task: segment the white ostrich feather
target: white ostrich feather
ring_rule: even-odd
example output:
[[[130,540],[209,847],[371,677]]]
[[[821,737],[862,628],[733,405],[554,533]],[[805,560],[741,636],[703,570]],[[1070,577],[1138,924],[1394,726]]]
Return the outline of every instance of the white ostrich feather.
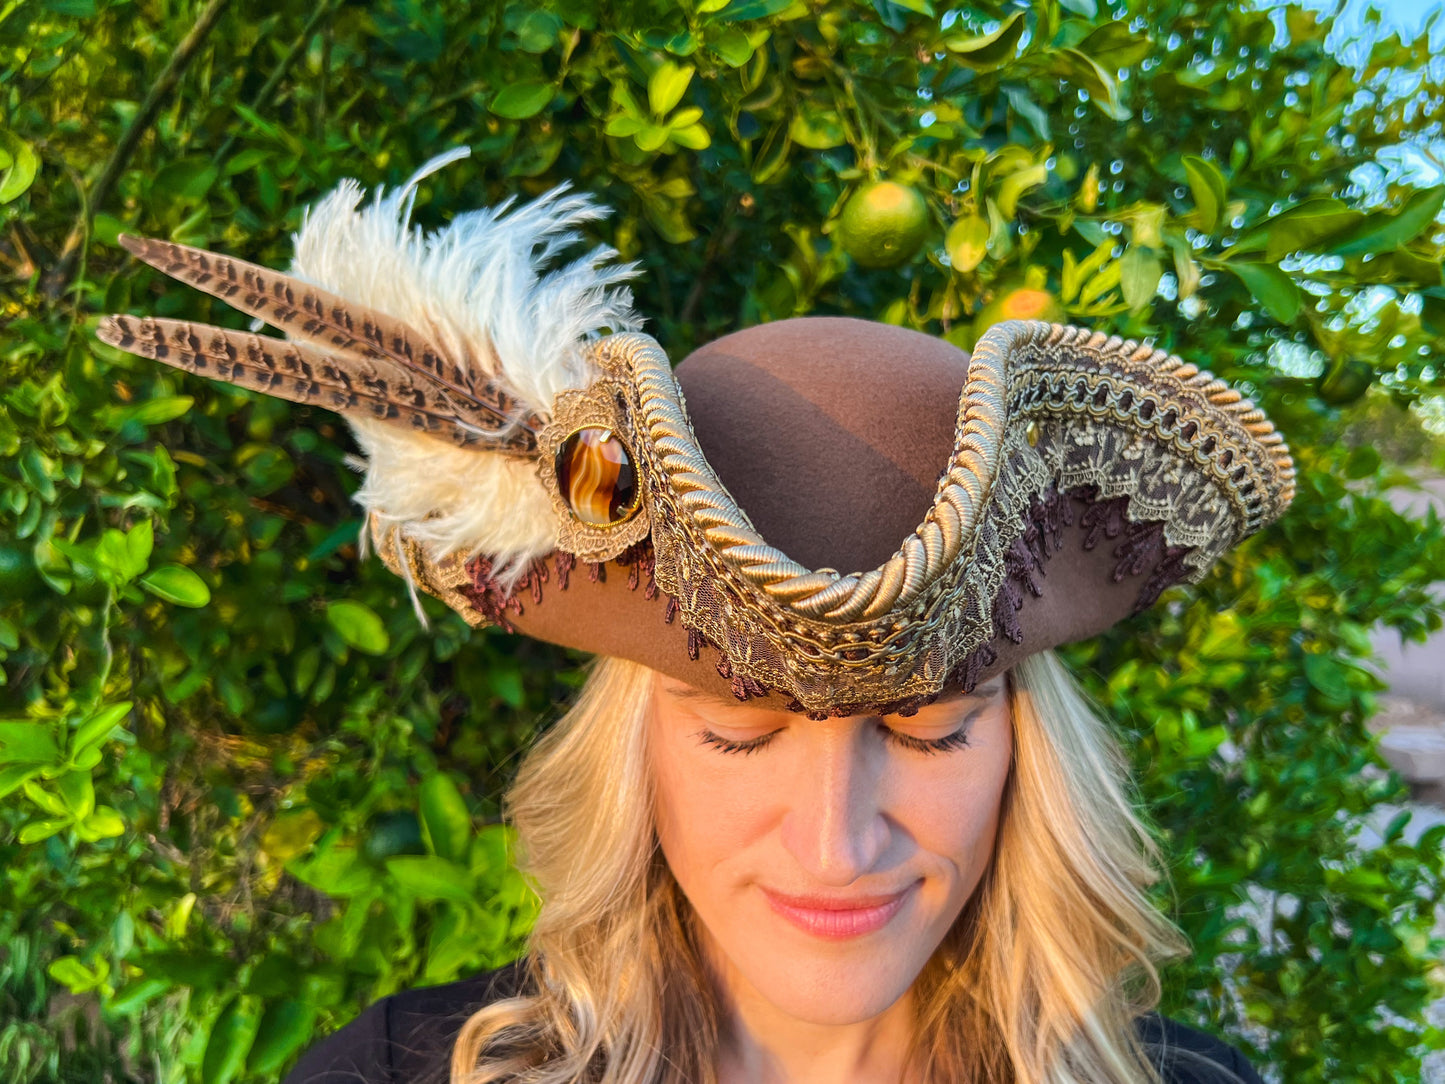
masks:
[[[379,189],[371,203],[361,207],[362,188],[349,179],[309,210],[296,237],[292,275],[412,325],[439,345],[458,365],[483,374],[523,404],[523,413],[549,417],[554,397],[563,390],[587,386],[598,374],[585,357],[584,344],[605,333],[637,329],[641,323],[624,282],[636,265],[609,263],[618,253],[603,245],[568,263],[558,259],[582,238],[575,228],[611,213],[586,194],[569,193],[566,183],[513,210],[513,201],[457,216],[450,225],[426,234],[409,222],[417,184],[432,172],[470,153],[462,148],[434,158],[391,195]],[[356,497],[386,531],[399,529],[424,544],[436,559],[460,552],[470,557],[485,553],[508,590],[532,560],[556,549],[557,531],[552,506],[531,461],[453,445],[371,419],[348,416],[366,456],[364,483]]]

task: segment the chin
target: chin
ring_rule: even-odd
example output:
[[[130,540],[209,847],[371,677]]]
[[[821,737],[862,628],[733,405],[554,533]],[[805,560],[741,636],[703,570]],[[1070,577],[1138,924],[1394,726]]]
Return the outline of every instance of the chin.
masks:
[[[777,931],[777,936],[758,936],[755,930],[743,951],[731,957],[732,967],[760,997],[791,1018],[817,1025],[842,1025],[858,1023],[880,1015],[904,995],[927,963],[933,945],[922,946],[920,932],[904,929],[891,936],[872,935],[854,940],[839,942],[820,941],[789,930]]]
[[[888,1009],[909,989],[925,961],[919,961],[916,968],[880,947],[878,953],[860,953],[846,960],[806,958],[802,953],[778,953],[759,965],[759,973],[747,976],[758,993],[780,1011],[797,1020],[817,1025],[834,1026],[854,1024],[874,1018]]]

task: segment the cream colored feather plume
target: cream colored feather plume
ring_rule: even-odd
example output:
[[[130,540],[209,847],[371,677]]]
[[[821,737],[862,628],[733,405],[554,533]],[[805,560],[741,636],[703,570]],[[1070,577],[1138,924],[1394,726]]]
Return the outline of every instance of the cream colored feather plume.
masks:
[[[428,233],[410,224],[416,186],[425,176],[469,153],[463,148],[433,159],[392,194],[380,190],[365,207],[361,186],[346,180],[308,212],[297,235],[290,276],[171,243],[124,237],[125,247],[160,270],[198,286],[286,333],[290,341],[175,321],[115,316],[104,318],[97,334],[113,345],[193,371],[300,402],[313,402],[339,411],[349,420],[366,455],[364,483],[356,496],[381,531],[403,530],[437,556],[487,554],[505,587],[525,572],[529,561],[556,548],[557,530],[551,503],[535,472],[535,437],[559,391],[586,386],[597,376],[584,348],[597,336],[640,326],[625,281],[635,265],[611,263],[617,253],[602,245],[567,263],[563,255],[581,240],[577,228],[610,212],[564,184],[515,210],[511,198],[496,207],[458,215],[448,226]]]

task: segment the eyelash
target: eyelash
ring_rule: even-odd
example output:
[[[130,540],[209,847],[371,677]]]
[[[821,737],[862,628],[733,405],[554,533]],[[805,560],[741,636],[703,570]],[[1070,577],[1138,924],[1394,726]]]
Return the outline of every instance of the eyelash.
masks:
[[[928,755],[960,749],[969,746],[967,722],[960,730],[936,739],[921,739],[883,727],[887,739],[907,749]],[[781,731],[777,731],[744,741],[728,739],[705,729],[699,735],[702,744],[712,746],[724,753],[745,755],[761,750]]]

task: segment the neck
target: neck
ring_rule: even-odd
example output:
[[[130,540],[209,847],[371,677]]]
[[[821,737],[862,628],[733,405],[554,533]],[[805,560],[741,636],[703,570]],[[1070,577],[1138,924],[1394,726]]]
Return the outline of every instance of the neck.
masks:
[[[729,968],[723,1002],[725,1010],[718,1076],[719,1084],[906,1084],[913,1079],[907,1063],[913,1048],[913,1002],[911,990],[878,1015],[862,1021],[846,1023],[816,1023],[792,1017],[767,1001],[743,979]]]

